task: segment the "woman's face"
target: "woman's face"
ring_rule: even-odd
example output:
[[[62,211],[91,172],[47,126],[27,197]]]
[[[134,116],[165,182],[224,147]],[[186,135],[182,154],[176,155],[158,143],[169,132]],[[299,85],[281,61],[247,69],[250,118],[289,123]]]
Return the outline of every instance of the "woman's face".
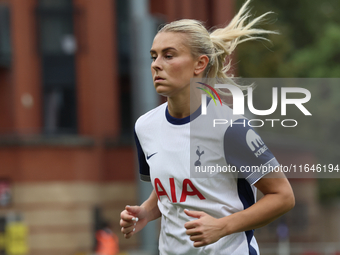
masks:
[[[187,40],[186,35],[181,33],[165,32],[161,32],[155,36],[152,47],[150,51],[152,60],[151,68],[155,89],[158,94],[169,97],[177,95],[185,90],[189,90],[190,81],[195,75],[195,68],[197,64],[191,53],[190,48],[183,43]]]

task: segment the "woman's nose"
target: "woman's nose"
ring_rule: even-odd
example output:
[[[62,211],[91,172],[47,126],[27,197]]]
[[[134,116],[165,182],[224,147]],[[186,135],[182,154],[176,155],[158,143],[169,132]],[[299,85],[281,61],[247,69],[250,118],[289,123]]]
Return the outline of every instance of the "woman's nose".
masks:
[[[155,70],[161,70],[162,68],[161,61],[159,57],[158,57],[151,63],[151,67]]]

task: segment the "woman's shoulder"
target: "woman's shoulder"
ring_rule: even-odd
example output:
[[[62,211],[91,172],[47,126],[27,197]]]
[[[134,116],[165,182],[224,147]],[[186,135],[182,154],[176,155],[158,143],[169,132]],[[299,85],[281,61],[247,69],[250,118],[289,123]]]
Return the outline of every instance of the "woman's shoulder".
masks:
[[[167,102],[166,102],[147,112],[139,117],[136,122],[135,125],[136,128],[140,126],[150,125],[154,125],[154,123],[159,121],[162,117],[165,117],[165,111],[167,106]]]

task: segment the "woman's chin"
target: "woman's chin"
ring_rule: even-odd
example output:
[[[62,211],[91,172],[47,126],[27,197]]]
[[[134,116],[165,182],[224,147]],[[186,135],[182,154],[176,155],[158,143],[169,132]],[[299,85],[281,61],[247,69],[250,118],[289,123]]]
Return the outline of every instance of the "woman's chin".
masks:
[[[168,96],[172,93],[171,92],[168,87],[160,85],[156,87],[156,93],[163,96]]]

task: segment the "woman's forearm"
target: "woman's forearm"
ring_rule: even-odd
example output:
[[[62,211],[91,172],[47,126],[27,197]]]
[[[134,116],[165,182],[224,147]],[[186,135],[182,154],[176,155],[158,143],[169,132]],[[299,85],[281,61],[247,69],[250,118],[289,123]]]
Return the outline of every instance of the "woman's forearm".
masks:
[[[258,228],[266,225],[273,221],[282,215],[290,210],[294,207],[295,201],[294,196],[289,183],[287,179],[283,178],[277,179],[266,178],[263,182],[273,182],[277,187],[277,191],[273,191],[266,193],[262,199],[248,208],[242,211],[238,212],[226,217],[219,219],[224,227],[223,232],[223,236],[230,234],[249,230]],[[261,189],[263,187],[260,185]],[[266,191],[266,187],[264,190]]]
[[[242,211],[238,212],[226,217],[222,218],[221,219],[223,226],[225,226],[224,231],[224,235],[245,231],[253,229],[259,228],[268,224],[290,210],[293,206],[293,202],[289,201],[291,199],[285,199],[281,196],[276,194],[267,194],[259,201],[252,206]]]
[[[144,208],[145,208],[147,212],[147,218],[148,222],[152,221],[160,217],[161,216],[161,212],[160,212],[157,204],[158,200],[158,198],[156,192],[153,190],[150,195],[148,199],[140,206]]]

